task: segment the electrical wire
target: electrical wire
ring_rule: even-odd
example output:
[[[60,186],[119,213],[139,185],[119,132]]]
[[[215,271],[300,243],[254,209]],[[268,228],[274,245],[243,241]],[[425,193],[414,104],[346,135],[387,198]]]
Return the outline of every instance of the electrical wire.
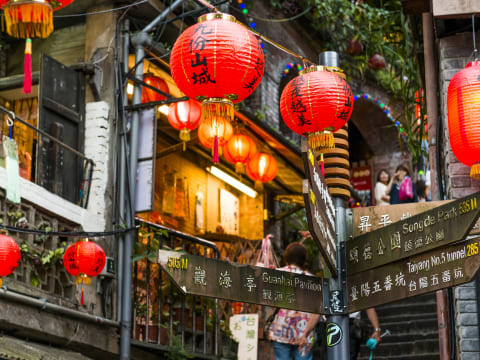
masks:
[[[127,5],[112,9],[109,9],[92,12],[83,13],[79,14],[59,15],[53,15],[54,18],[60,18],[77,17],[81,17],[91,15],[101,14],[125,9],[142,4],[148,2],[148,0],[142,0],[135,3]]]
[[[30,229],[18,227],[4,225],[0,224],[0,229],[4,229],[11,232],[16,232],[29,234],[44,235],[49,236],[72,237],[85,237],[90,238],[112,236],[127,233],[138,229],[139,226],[129,228],[100,232],[87,232],[83,231],[75,232],[63,232],[49,231]]]
[[[303,16],[309,12],[313,7],[314,6],[310,6],[310,7],[298,14],[294,16],[289,18],[277,19],[270,19],[256,16],[249,14],[245,16],[247,16],[260,21],[274,23],[279,23],[292,21]],[[242,12],[241,10],[234,7],[232,7],[232,9],[238,12]]]

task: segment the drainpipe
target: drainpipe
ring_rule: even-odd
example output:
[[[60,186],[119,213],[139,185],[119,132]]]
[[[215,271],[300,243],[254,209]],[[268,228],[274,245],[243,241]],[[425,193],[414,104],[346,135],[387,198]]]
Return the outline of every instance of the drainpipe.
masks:
[[[435,49],[434,39],[432,14],[429,12],[422,13],[425,69],[425,96],[427,109],[428,127],[429,158],[430,166],[431,192],[432,200],[440,200],[440,192],[437,173],[437,161],[436,157],[437,149],[437,145],[436,141],[437,137],[437,121],[441,121],[438,117],[437,81],[436,74]],[[448,318],[448,300],[446,294],[446,290],[440,290],[436,292],[439,346],[440,360],[447,360],[450,358],[448,328],[449,323]]]
[[[121,327],[120,360],[126,360],[130,359],[131,318],[132,314],[131,294],[132,278],[132,259],[134,236],[134,232],[130,232],[125,235],[124,248],[122,296]],[[134,226],[137,164],[138,160],[139,126],[139,120],[140,114],[138,110],[132,111],[130,135],[130,145],[128,177],[129,187],[130,204],[126,208],[126,223],[127,228]],[[160,22],[166,18],[171,12],[183,2],[183,0],[176,0],[140,32],[132,36],[131,42],[135,47],[135,64],[139,63],[134,74],[135,78],[142,81],[144,65],[143,61],[145,54],[145,46],[152,45],[152,40],[148,33]],[[142,86],[135,82],[132,105],[135,106],[141,103],[141,96]],[[126,179],[120,179],[121,182]]]
[[[127,119],[124,108],[121,112],[122,115],[120,133],[120,167],[119,171],[121,180],[119,184],[119,207],[120,221],[124,220],[125,212],[125,197],[126,185],[125,181],[126,177],[126,127]],[[121,322],[122,316],[122,295],[123,273],[124,268],[123,264],[124,258],[124,242],[125,236],[119,237],[118,246],[117,287],[117,320]],[[125,75],[128,71],[129,43],[130,42],[129,33],[129,21],[127,18],[124,22],[123,31],[123,41],[122,45],[123,49],[123,71]],[[123,90],[123,94],[122,105],[128,105],[127,84]]]

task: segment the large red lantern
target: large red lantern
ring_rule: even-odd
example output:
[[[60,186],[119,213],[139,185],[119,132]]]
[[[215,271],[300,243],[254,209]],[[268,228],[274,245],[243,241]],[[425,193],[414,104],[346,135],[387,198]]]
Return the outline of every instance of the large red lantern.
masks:
[[[173,103],[169,106],[168,115],[168,120],[171,126],[176,129],[180,131],[180,139],[184,141],[190,141],[190,131],[196,129],[200,125],[201,119],[201,107],[199,103],[195,100],[189,99],[190,100]]]
[[[24,70],[24,93],[31,93],[32,81],[31,55],[32,51],[32,47],[31,38],[47,38],[53,30],[53,11],[56,11],[72,3],[75,0],[0,0],[0,6],[4,11],[4,16],[6,28],[6,32],[12,37],[26,39]]]
[[[245,164],[250,160],[251,160],[256,153],[257,149],[255,142],[250,136],[239,133],[233,135],[225,144],[223,147],[223,153],[226,160],[234,164],[235,164],[236,172],[240,173],[244,173]]]
[[[201,144],[207,148],[212,149],[213,155],[213,162],[218,163],[219,161],[219,147],[223,146],[233,135],[233,127],[229,121],[222,117],[216,117],[206,122],[201,123],[198,129],[198,138]]]
[[[284,89],[281,96],[280,107],[282,117],[287,126],[296,133],[304,136],[308,136],[311,147],[318,150],[322,153],[334,147],[334,138],[332,133],[343,127],[350,118],[353,108],[353,94],[350,87],[344,78],[343,73],[338,73],[336,68],[329,68],[321,66],[307,68],[301,71],[299,76],[291,80]]]
[[[90,285],[91,281],[90,277],[94,277],[100,274],[105,265],[106,259],[104,251],[99,245],[94,242],[86,240],[87,241],[79,241],[69,246],[64,254],[63,261],[67,272],[71,275],[76,277],[75,284],[82,284],[81,304],[83,305],[84,302],[83,285]]]
[[[263,183],[273,180],[276,176],[278,172],[278,166],[277,162],[274,157],[269,154],[265,153],[257,153],[248,163],[246,168],[247,174],[251,179],[255,181],[255,188],[260,192],[263,188]]]
[[[145,74],[142,80],[147,84],[169,95],[169,89],[167,84],[164,79],[155,76],[150,74]],[[165,100],[166,98],[165,96],[143,85],[142,90],[142,103]]]
[[[234,117],[234,103],[242,101],[254,91],[261,81],[264,71],[264,56],[258,39],[246,27],[236,22],[235,18],[231,15],[219,13],[210,13],[200,17],[197,24],[190,27],[179,36],[173,47],[170,60],[172,77],[179,88],[189,97],[202,101],[202,121],[218,116],[225,118],[231,122]]]
[[[471,167],[470,176],[474,178],[480,178],[480,79],[480,61],[475,61],[467,64],[466,68],[455,74],[451,80],[448,88],[447,97],[448,119],[449,134],[451,147],[456,158],[462,163]]]
[[[21,252],[19,247],[15,240],[9,236],[1,234],[0,237],[0,277],[5,277],[11,274],[18,266],[20,262],[21,258]],[[2,279],[0,278],[0,287],[2,284]]]

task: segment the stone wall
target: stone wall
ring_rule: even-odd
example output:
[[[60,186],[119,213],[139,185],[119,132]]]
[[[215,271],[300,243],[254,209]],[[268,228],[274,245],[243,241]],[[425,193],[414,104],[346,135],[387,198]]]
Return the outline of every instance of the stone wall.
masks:
[[[459,198],[473,193],[480,190],[480,182],[469,177],[469,168],[458,161],[452,151],[449,141],[446,98],[448,86],[451,79],[457,72],[464,68],[467,63],[472,60],[472,33],[464,33],[439,39],[439,85],[441,109],[441,116],[444,140],[442,146],[444,173],[444,185],[445,193],[449,199]],[[476,300],[478,291],[473,282],[455,288],[454,292],[455,296],[457,352],[459,360],[473,360],[480,359],[480,349]],[[477,34],[477,48],[480,44],[479,34]]]

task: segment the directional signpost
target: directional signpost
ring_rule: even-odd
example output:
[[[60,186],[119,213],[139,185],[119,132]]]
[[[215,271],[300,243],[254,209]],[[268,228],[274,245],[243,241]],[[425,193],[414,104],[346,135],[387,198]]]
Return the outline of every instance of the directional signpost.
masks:
[[[409,203],[384,206],[359,207],[351,209],[353,213],[353,236],[355,237],[389,225],[393,223],[410,217],[443,205],[450,203],[455,200],[444,200],[440,201],[432,201],[417,203]],[[480,234],[480,220],[477,221],[469,234],[471,235]]]
[[[211,297],[297,310],[313,313],[323,313],[323,304],[322,279],[317,277],[271,269],[240,264],[166,250],[159,250],[158,257],[158,262],[175,284],[184,294],[188,294]]]
[[[347,272],[348,276],[408,257],[462,240],[467,235],[479,216],[480,192],[448,203],[438,207],[357,237],[347,242]]]
[[[356,311],[426,293],[472,281],[480,266],[480,255],[479,250],[480,238],[478,237],[457,245],[433,250],[374,269],[356,274],[348,277],[347,281],[349,293],[348,306],[350,312]]]
[[[337,255],[335,225],[335,208],[329,193],[328,188],[322,175],[321,170],[311,148],[308,145],[308,141],[302,142],[302,156],[307,179],[303,180],[303,188],[304,200],[309,228],[312,236],[316,242],[328,268],[333,276],[337,277]]]

